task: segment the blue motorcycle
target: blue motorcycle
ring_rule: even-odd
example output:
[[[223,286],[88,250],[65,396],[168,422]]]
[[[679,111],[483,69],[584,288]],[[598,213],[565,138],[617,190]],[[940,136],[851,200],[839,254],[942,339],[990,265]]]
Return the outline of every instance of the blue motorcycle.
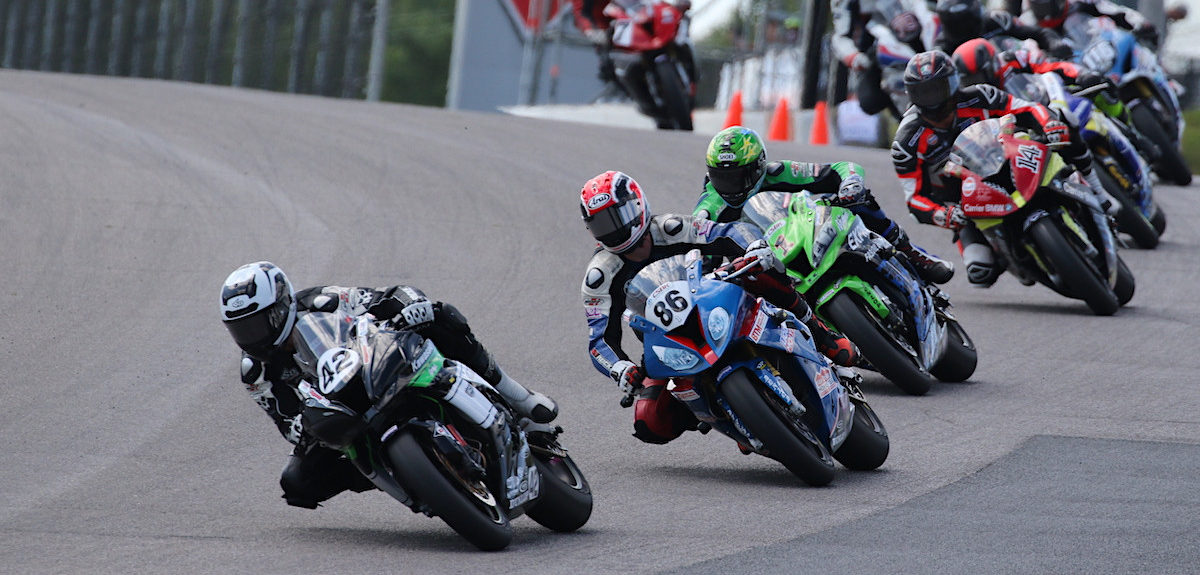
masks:
[[[1151,250],[1158,245],[1160,236],[1166,225],[1166,216],[1154,200],[1150,169],[1135,147],[1125,135],[1126,128],[1116,120],[1112,119],[1087,96],[1098,88],[1090,88],[1073,93],[1067,90],[1059,75],[1052,73],[1040,74],[1015,74],[1006,81],[1005,89],[1026,99],[1037,101],[1061,111],[1078,129],[1093,156],[1098,177],[1108,193],[1116,199],[1121,208],[1116,217],[1119,231],[1129,235],[1138,247]]]
[[[1158,148],[1154,171],[1162,178],[1180,185],[1190,185],[1192,172],[1182,154],[1181,143],[1185,123],[1177,95],[1177,84],[1170,80],[1153,51],[1139,43],[1132,34],[1119,28],[1108,18],[1095,18],[1085,21],[1079,21],[1067,29],[1068,34],[1081,49],[1075,59],[1083,67],[1094,72],[1108,75],[1116,84],[1120,102],[1115,102],[1112,109],[1104,109],[1114,118],[1123,118],[1123,111],[1116,106],[1123,104],[1127,110],[1129,121],[1135,129]]]
[[[853,377],[840,378],[839,373],[853,374],[852,370],[836,370],[814,346],[811,333],[794,315],[749,294],[739,283],[759,269],[757,263],[740,258],[705,275],[702,269],[703,258],[698,250],[650,263],[626,285],[626,319],[643,341],[645,373],[652,378],[669,380],[666,390],[694,414],[703,433],[715,429],[737,441],[744,449],[775,459],[809,485],[818,486],[832,482],[835,459],[851,470],[872,470],[883,464],[890,450],[886,430],[859,390]]]

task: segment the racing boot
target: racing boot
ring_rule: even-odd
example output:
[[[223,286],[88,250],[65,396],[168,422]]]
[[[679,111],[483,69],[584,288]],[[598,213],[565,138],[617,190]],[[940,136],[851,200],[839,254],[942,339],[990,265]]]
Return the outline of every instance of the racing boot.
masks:
[[[994,284],[1005,269],[1002,263],[998,262],[990,246],[979,232],[973,228],[965,228],[960,231],[960,236],[957,243],[967,271],[968,281],[973,287],[987,288]]]
[[[818,351],[825,355],[834,363],[841,366],[850,367],[858,364],[860,360],[860,353],[854,343],[844,336],[832,332],[814,315],[804,322],[813,335],[814,343]]]
[[[554,400],[543,394],[535,391],[531,391],[514,380],[500,369],[500,382],[494,385],[497,390],[513,407],[518,414],[539,423],[548,423],[554,420],[559,410]]]
[[[1085,173],[1081,173],[1096,196],[1103,210],[1110,216],[1114,216],[1120,211],[1120,204],[1104,187],[1100,181],[1094,169],[1090,169]]]
[[[916,269],[923,280],[928,283],[939,284],[944,284],[952,278],[954,273],[954,267],[952,263],[935,256],[912,244],[904,230],[897,225],[893,224],[892,231],[886,234],[885,238],[898,250],[904,253]]]

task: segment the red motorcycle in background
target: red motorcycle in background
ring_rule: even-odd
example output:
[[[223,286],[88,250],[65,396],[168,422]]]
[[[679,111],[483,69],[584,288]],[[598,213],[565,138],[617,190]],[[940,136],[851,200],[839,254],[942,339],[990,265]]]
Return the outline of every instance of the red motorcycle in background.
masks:
[[[691,131],[693,127],[692,117],[695,95],[695,69],[689,37],[689,1],[668,2],[663,0],[643,1],[625,1],[615,0],[605,8],[605,15],[613,19],[610,27],[613,48],[611,54],[618,80],[637,104],[641,112],[653,118],[660,129],[675,129]]]

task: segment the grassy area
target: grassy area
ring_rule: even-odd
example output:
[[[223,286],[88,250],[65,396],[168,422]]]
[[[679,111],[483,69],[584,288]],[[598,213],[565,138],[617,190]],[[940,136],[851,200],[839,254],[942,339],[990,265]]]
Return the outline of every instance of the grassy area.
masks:
[[[1183,154],[1189,166],[1193,167],[1193,171],[1200,166],[1200,108],[1193,108],[1184,112],[1186,124],[1183,136],[1182,145]]]

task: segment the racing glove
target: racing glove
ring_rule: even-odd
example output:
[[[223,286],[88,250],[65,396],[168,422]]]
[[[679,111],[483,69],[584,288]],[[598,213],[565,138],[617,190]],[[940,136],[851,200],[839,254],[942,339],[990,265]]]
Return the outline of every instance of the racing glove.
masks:
[[[862,71],[870,67],[870,58],[865,53],[857,52],[849,59],[847,66],[852,70],[858,72]]]
[[[1070,131],[1068,126],[1063,122],[1059,120],[1050,120],[1042,127],[1048,144],[1052,146],[1064,146],[1070,144]]]
[[[957,204],[949,204],[933,213],[933,220],[936,225],[953,230],[959,230],[967,224],[968,219],[961,207]]]
[[[843,179],[836,194],[835,204],[844,206],[856,204],[862,201],[866,194],[866,190],[861,175],[857,174],[852,174]]]
[[[614,364],[610,371],[610,375],[618,385],[623,394],[629,395],[635,392],[641,388],[644,375],[640,367],[628,360],[620,360]]]
[[[764,239],[758,239],[751,243],[747,248],[743,258],[745,260],[751,262],[751,264],[757,263],[764,270],[769,270],[777,268],[777,260],[773,251]]]

